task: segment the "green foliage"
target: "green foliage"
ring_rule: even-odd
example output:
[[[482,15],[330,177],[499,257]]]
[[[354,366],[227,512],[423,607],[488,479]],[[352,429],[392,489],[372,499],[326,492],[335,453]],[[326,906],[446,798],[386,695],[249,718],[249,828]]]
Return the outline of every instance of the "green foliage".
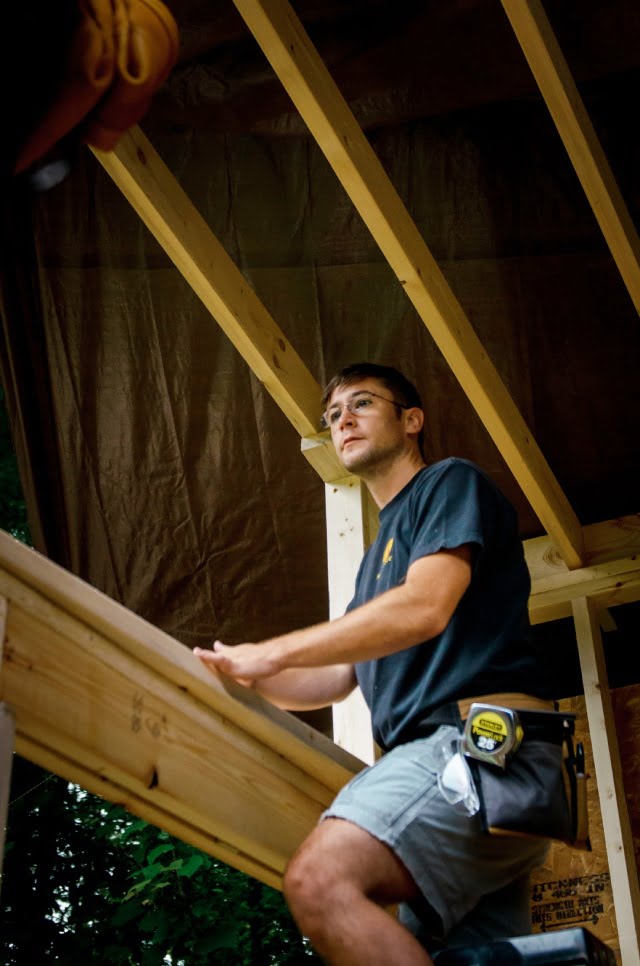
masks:
[[[0,907],[0,963],[4,966],[30,966],[47,963],[63,966],[215,966],[293,966],[320,962],[298,934],[279,893],[215,860],[149,824],[16,756],[14,760]],[[25,509],[0,388],[0,527],[29,543]]]
[[[4,881],[0,961],[7,966],[48,962],[62,964],[113,964],[117,966],[159,966],[165,964],[192,966],[261,966],[265,964],[311,964],[318,961],[297,933],[280,894],[183,843],[112,804],[103,801],[18,759],[10,811]]]

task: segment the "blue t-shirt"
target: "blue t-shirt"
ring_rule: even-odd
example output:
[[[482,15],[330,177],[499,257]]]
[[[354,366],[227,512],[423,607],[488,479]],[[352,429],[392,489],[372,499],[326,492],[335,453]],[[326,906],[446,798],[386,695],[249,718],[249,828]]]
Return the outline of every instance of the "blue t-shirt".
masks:
[[[423,469],[381,510],[379,534],[363,558],[356,581],[356,589],[350,610],[403,583],[410,565],[419,558],[466,544],[472,544],[472,580],[445,630],[435,638],[387,656],[356,664],[356,676],[372,714],[374,738],[386,750],[415,736],[416,725],[432,711],[453,700],[490,693],[515,691],[549,697],[549,690],[544,671],[537,660],[531,640],[527,606],[530,589],[530,579],[519,535],[515,510],[488,477],[472,463],[453,457]]]

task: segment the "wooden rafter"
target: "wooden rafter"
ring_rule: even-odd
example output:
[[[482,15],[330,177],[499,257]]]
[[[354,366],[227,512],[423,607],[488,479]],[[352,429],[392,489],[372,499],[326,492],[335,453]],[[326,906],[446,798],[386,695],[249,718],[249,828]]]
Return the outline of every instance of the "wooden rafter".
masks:
[[[574,569],[582,564],[582,531],[577,518],[517,408],[398,195],[287,0],[233,0],[382,251],[506,461],[548,533],[558,542],[568,566]]]
[[[640,312],[640,240],[593,126],[540,0],[502,0],[503,6],[556,126],[637,311]]]
[[[318,428],[319,386],[193,204],[140,129],[134,127],[121,140],[114,152],[93,151],[96,156],[249,365],[302,436],[314,434]]]
[[[135,127],[125,134],[114,151],[106,152],[92,149],[97,158],[250,367],[302,437],[315,440],[318,426],[321,388],[274,320],[141,130]],[[332,447],[311,444],[305,454],[325,483],[343,477],[344,471]]]

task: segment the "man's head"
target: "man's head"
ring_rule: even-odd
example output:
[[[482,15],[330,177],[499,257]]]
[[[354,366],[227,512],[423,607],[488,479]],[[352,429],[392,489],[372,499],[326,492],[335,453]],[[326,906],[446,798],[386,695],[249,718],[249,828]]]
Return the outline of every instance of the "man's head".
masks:
[[[417,447],[420,456],[424,460],[422,405],[420,396],[414,385],[395,368],[364,362],[350,365],[338,371],[328,384],[322,396],[323,422],[332,429],[332,435],[342,461],[350,468],[346,453],[341,451],[341,444],[349,427],[344,424],[357,424],[354,436],[368,435],[367,428],[374,428],[374,422],[368,418],[373,414],[389,419],[390,415],[399,423],[408,443]],[[358,465],[354,462],[354,471],[358,472]]]

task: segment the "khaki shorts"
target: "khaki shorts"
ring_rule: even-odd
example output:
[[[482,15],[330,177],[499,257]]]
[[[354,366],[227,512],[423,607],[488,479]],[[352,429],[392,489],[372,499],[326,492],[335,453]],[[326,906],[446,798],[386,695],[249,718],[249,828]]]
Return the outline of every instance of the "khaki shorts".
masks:
[[[489,836],[483,831],[479,814],[470,816],[445,801],[437,786],[438,760],[436,750],[442,741],[457,736],[457,728],[442,725],[433,735],[397,747],[383,756],[376,764],[360,773],[341,791],[321,819],[340,818],[354,823],[391,848],[410,873],[423,897],[422,901],[411,902],[411,909],[423,924],[427,922],[434,938],[443,938],[464,921],[465,937],[475,936],[486,939],[517,935],[530,931],[526,885],[528,873],[544,860],[548,847],[546,839]],[[410,909],[400,916],[415,927]],[[481,921],[475,927],[473,921],[474,909]]]

